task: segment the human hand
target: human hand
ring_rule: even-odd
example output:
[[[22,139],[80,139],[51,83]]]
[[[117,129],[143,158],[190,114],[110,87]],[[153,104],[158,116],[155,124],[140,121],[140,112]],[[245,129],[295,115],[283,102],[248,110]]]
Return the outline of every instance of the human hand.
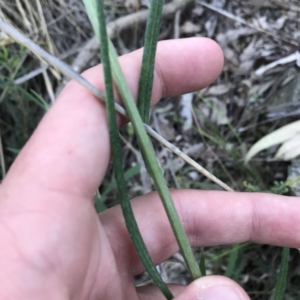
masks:
[[[0,299],[86,299],[163,299],[162,294],[154,286],[135,289],[132,278],[144,270],[128,235],[120,207],[115,207],[97,215],[93,205],[93,197],[104,176],[110,160],[110,147],[105,108],[89,91],[74,82],[70,82],[41,123],[14,163],[0,188]],[[247,241],[293,247],[300,247],[299,199],[265,194],[255,194],[199,191],[193,190],[172,190],[172,196],[192,247],[239,243]],[[211,40],[200,38],[161,42],[158,47],[152,104],[156,103],[160,98],[198,90],[210,84],[220,73],[223,63],[223,56],[219,47]],[[155,263],[159,264],[177,251],[178,247],[157,193],[150,193],[132,201],[133,209],[146,244]],[[170,287],[178,300],[191,299],[242,299],[249,299],[245,292],[234,282],[220,276],[208,276],[195,281],[187,287],[175,286]],[[137,93],[142,52],[138,50],[119,59],[135,98]],[[97,66],[84,73],[85,77],[100,90],[104,90],[102,68]]]

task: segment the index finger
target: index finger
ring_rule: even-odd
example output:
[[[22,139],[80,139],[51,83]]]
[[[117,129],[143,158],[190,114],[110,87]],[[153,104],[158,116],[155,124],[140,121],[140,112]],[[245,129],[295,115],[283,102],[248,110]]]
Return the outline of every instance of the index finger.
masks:
[[[206,191],[188,190],[172,190],[171,193],[181,221],[192,246],[196,247],[235,244],[249,241],[257,243],[296,248],[300,248],[300,220],[299,216],[300,204],[300,198],[281,196],[270,194]],[[167,259],[179,250],[177,243],[160,199],[157,193],[151,193],[137,198],[132,201],[134,212],[140,229],[150,254],[155,264],[159,264]],[[125,226],[120,207],[116,206],[100,214],[100,219],[111,243],[116,259],[119,259],[118,265],[125,264],[124,268],[132,270],[134,275],[141,273],[144,269],[135,251]],[[129,261],[130,266],[126,265]]]

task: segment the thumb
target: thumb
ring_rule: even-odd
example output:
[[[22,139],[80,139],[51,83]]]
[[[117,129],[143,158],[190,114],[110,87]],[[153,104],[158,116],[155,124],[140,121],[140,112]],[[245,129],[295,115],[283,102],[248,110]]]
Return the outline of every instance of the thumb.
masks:
[[[237,283],[228,278],[220,276],[206,276],[208,277],[203,277],[193,282],[182,291],[174,300],[188,300],[192,299],[211,300],[250,300],[249,296],[246,293]]]

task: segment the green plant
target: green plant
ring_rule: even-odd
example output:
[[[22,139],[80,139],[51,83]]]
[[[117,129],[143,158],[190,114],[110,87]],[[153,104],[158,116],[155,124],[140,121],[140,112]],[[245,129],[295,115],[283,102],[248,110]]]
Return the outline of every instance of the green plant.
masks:
[[[0,131],[2,138],[3,153],[5,157],[6,165],[7,169],[36,127],[41,115],[50,107],[40,95],[38,90],[33,90],[31,85],[24,83],[26,84],[19,85],[14,82],[15,78],[22,76],[28,72],[28,70],[33,64],[29,62],[24,62],[24,58],[28,55],[27,49],[23,46],[18,44],[10,44],[0,48]]]

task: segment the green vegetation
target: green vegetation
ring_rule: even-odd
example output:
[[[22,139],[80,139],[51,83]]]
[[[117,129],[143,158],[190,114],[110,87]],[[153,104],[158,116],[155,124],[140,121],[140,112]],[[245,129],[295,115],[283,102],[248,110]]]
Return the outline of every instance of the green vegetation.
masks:
[[[21,45],[8,45],[0,48],[0,132],[2,139],[2,145],[7,167],[11,164],[36,127],[38,122],[44,113],[49,107],[42,97],[38,85],[33,86],[27,83],[19,85],[13,82],[15,79],[20,77],[28,72],[30,66],[25,61],[28,54],[26,49]]]

